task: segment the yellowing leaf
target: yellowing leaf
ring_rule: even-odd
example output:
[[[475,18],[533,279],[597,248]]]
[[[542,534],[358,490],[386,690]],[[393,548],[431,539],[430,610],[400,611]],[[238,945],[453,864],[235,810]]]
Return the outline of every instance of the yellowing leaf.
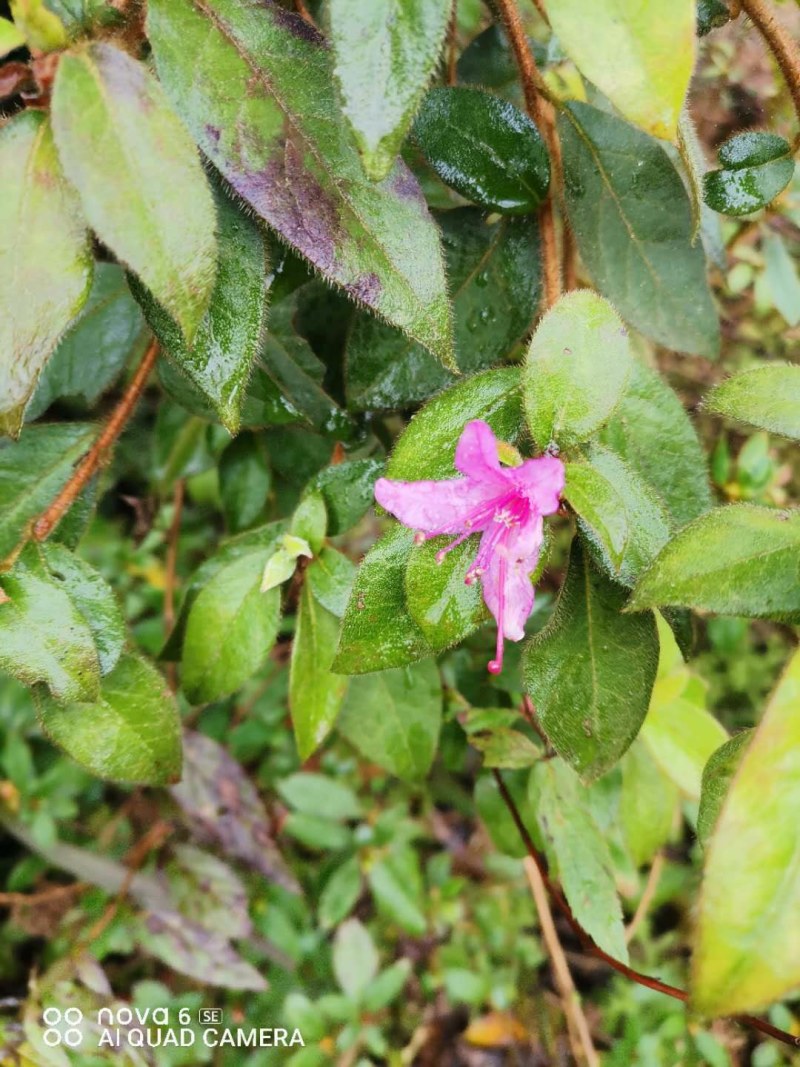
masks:
[[[511,1013],[501,1012],[491,1012],[472,1021],[465,1032],[464,1037],[469,1044],[483,1048],[503,1048],[528,1040],[528,1034],[524,1026]]]

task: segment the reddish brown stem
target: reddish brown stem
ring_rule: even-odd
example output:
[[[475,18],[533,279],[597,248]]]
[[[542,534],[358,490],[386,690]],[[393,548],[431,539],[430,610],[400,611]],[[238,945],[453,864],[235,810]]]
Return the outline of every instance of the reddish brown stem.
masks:
[[[767,0],[741,0],[741,6],[762,35],[776,59],[791,95],[799,123],[800,121],[800,49],[791,35],[777,18]]]
[[[64,487],[35,523],[32,532],[34,540],[43,541],[49,536],[81,492],[106,460],[109,451],[124,428],[134,409],[158,357],[159,349],[157,341],[153,340],[149,346],[127,389],[92,448],[85,455]]]
[[[613,969],[632,981],[685,1003],[689,999],[686,991],[640,972],[612,956],[596,944],[574,915],[560,888],[550,878],[547,862],[536,847],[525,825],[515,801],[509,791],[500,772],[495,769],[493,773],[503,800],[514,822],[530,858],[535,865],[549,894],[587,953],[604,962]],[[776,1040],[796,1049],[800,1044],[800,1039],[762,1019],[754,1016],[741,1014],[730,1017],[736,1022],[747,1025]]]

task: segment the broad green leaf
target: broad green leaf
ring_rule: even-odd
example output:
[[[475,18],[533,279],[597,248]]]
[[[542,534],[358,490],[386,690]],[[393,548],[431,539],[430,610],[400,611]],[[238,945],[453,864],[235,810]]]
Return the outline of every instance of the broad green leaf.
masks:
[[[29,545],[16,561],[12,569],[0,575],[0,669],[28,686],[44,682],[56,699],[65,702],[96,699],[100,684],[100,665],[92,631],[80,608],[61,584],[51,576],[37,548]]]
[[[263,511],[272,482],[271,475],[263,442],[254,434],[247,432],[241,434],[226,447],[220,458],[219,467],[220,495],[228,529],[235,534],[253,525]]]
[[[733,216],[747,215],[768,205],[791,181],[795,166],[788,141],[774,134],[748,130],[731,138],[720,147],[718,156],[723,168],[707,173],[703,178],[704,201],[716,211]]]
[[[64,54],[58,66],[52,101],[53,128],[64,170],[79,192],[87,219],[102,241],[140,278],[167,312],[177,321],[187,341],[191,343],[207,309],[213,287],[216,268],[215,214],[213,201],[195,146],[168,104],[160,86],[144,65],[108,43],[96,42]]]
[[[326,611],[341,619],[345,612],[356,572],[356,567],[346,555],[326,545],[306,573],[306,580],[309,584],[315,599]]]
[[[353,844],[351,828],[333,822],[323,817],[300,813],[291,813],[282,826],[282,832],[293,838],[306,848],[318,852],[341,852],[352,849]]]
[[[800,899],[800,855],[797,848],[796,820],[786,817],[800,802],[800,722],[796,713],[800,702],[800,654],[795,652],[771,699],[734,776],[706,854],[693,961],[692,1004],[703,1016],[754,1011],[782,998],[800,984],[800,948],[796,920]]]
[[[401,666],[432,655],[433,651],[408,609],[405,593],[405,571],[414,547],[414,532],[398,524],[391,527],[368,552],[358,570],[343,619],[339,643],[332,670],[346,674],[359,674]]]
[[[626,329],[611,304],[588,289],[565,294],[542,318],[530,343],[522,378],[522,389],[528,424],[535,442],[542,448],[552,443],[565,447],[584,441],[606,421],[620,400],[631,369],[632,359]]]
[[[328,517],[328,532],[332,537],[345,532],[358,522],[373,503],[373,489],[376,479],[383,473],[384,465],[380,459],[364,459],[350,461],[325,467],[314,479],[313,488],[322,494]]]
[[[599,434],[599,440],[610,448],[648,483],[661,501],[675,526],[681,527],[711,507],[711,497],[705,456],[692,423],[677,396],[655,372],[635,360],[621,402]]]
[[[696,52],[694,0],[650,0],[645,4],[631,4],[623,0],[600,0],[588,6],[580,0],[559,0],[548,12],[552,26],[561,46],[586,78],[599,88],[626,118],[654,136],[669,140],[675,140],[678,120],[692,76]]]
[[[50,542],[42,547],[43,558],[51,579],[56,586],[61,588],[84,619],[93,636],[97,651],[101,674],[108,674],[118,662],[126,641],[126,629],[124,616],[111,588],[100,574],[90,565],[56,542]]]
[[[454,460],[456,446],[466,423],[475,419],[482,419],[490,425],[498,438],[513,443],[521,437],[524,431],[519,388],[519,372],[517,368],[504,368],[485,372],[462,381],[434,397],[411,420],[396,444],[386,468],[386,477],[399,480],[437,479],[455,477]]]
[[[216,189],[214,198],[218,223],[217,230],[218,261],[216,277],[208,306],[200,320],[192,344],[187,344],[175,313],[160,306],[157,293],[134,281],[133,289],[168,358],[199,392],[229,431],[236,434],[241,422],[253,363],[261,345],[266,319],[269,257],[266,239],[254,221],[224,192]]]
[[[54,51],[65,47],[68,43],[68,34],[62,19],[47,6],[43,0],[11,0],[10,4],[11,14],[17,27],[24,35],[25,41],[32,49],[42,52]]]
[[[800,439],[800,366],[786,363],[770,362],[733,375],[712,390],[705,399],[705,406],[710,410],[729,418],[796,440]]]
[[[95,266],[93,283],[86,304],[60,341],[54,353],[45,365],[32,398],[25,410],[26,421],[37,419],[56,400],[79,401],[84,407],[91,407],[116,379],[128,361],[134,362],[143,355],[149,334],[140,309],[131,295],[122,269],[115,264],[97,262]]]
[[[651,863],[656,853],[668,842],[679,800],[679,792],[675,785],[660,769],[641,740],[636,739],[622,760],[622,786],[620,796],[620,818],[624,839],[634,864],[638,867]]]
[[[0,129],[0,229],[4,239],[0,245],[0,434],[19,435],[24,411],[44,365],[56,347],[60,337],[87,298],[92,276],[92,261],[89,239],[74,189],[65,181],[55,148],[50,123],[44,111],[29,110],[17,114]]]
[[[336,868],[323,887],[319,900],[318,917],[322,929],[330,929],[337,925],[351,912],[362,892],[362,878],[359,857],[354,855]]]
[[[438,671],[434,661],[429,660],[407,667],[362,675],[351,679],[338,724],[338,729],[360,752],[364,757],[403,779],[416,780],[423,778],[429,771],[437,748],[442,714],[442,689]]]
[[[320,35],[303,20],[272,3],[255,7],[240,0],[156,0],[148,6],[148,34],[163,85],[203,151],[242,198],[316,267],[324,277],[424,345],[446,364],[452,362],[452,327],[438,236],[414,178],[400,163],[382,183],[372,185],[365,176],[336,99],[332,56]]]
[[[292,721],[300,759],[305,760],[322,744],[336,721],[348,684],[348,676],[333,673],[331,669],[338,640],[340,623],[338,618],[317,601],[309,577],[310,570],[318,565],[315,561],[306,573],[300,597],[292,652],[289,687],[289,698]]]
[[[0,18],[0,58],[25,44],[25,36],[15,24],[6,18]]]
[[[563,496],[580,518],[582,527],[608,560],[615,573],[619,571],[631,532],[624,498],[614,484],[589,462],[566,462],[565,467],[566,480]]]
[[[357,1000],[367,989],[377,975],[379,967],[378,952],[369,932],[358,919],[349,919],[338,928],[333,945],[333,969],[340,987],[351,998]]]
[[[697,820],[697,835],[702,845],[706,846],[711,837],[729,788],[754,733],[753,729],[745,729],[735,734],[712,754],[703,771],[700,801]]]
[[[323,774],[308,772],[298,772],[283,779],[277,784],[278,791],[285,801],[301,813],[315,815],[336,821],[345,821],[358,818],[362,814],[359,802],[354,792],[347,786]]]
[[[568,215],[584,264],[600,292],[611,301],[626,320],[650,338],[674,350],[715,358],[720,346],[719,324],[706,279],[704,252],[700,242],[691,243],[692,223],[689,201],[681,179],[661,144],[617,117],[581,102],[571,102],[562,109],[558,125],[563,153],[566,182],[565,191]]]
[[[474,208],[459,208],[437,214],[446,257],[449,288],[454,310],[456,359],[459,368],[465,375],[477,372],[504,358],[529,329],[538,306],[540,291],[540,265],[538,231],[528,220],[508,217],[493,218]],[[456,379],[421,346],[369,314],[358,314],[347,340],[347,393],[350,410],[396,409],[428,399],[431,395]]]
[[[791,327],[795,327],[800,321],[800,278],[794,258],[790,254],[782,237],[773,232],[765,232],[762,242],[765,269],[762,281],[775,307]]]
[[[729,615],[770,618],[780,621],[800,621],[800,582],[798,578],[798,561],[800,550],[800,510],[780,511],[749,504],[740,504],[716,508],[700,517],[679,532],[662,550],[636,586],[627,610],[638,611],[657,606],[679,606]]]
[[[423,891],[416,852],[405,848],[379,859],[367,869],[367,878],[378,912],[413,936],[420,937],[425,934],[428,924],[421,906],[423,902]]]
[[[600,947],[618,959],[627,962],[628,954],[622,918],[622,911],[614,880],[613,867],[607,843],[589,809],[585,789],[573,771],[560,759],[539,762],[531,771],[530,786],[531,798],[548,853],[556,862],[559,881],[575,917]]]
[[[556,750],[587,781],[593,781],[616,763],[637,735],[646,714],[656,674],[658,658],[658,639],[654,616],[622,616],[626,592],[595,569],[576,540],[573,545],[567,576],[550,623],[534,637],[524,652],[524,681],[536,707],[539,722]],[[626,625],[635,618],[636,627]]]
[[[443,45],[451,13],[451,0],[372,0],[366,6],[358,0],[332,0],[330,7],[331,38],[335,59],[335,72],[341,93],[344,113],[352,129],[367,176],[375,182],[384,179],[391,170],[425,88],[434,73]]]
[[[52,425],[40,425],[29,427],[19,442],[0,441],[0,559],[6,558],[20,541],[27,525],[49,505],[69,478],[76,463],[90,446],[96,431],[91,425],[83,423],[61,423]]]
[[[451,538],[437,538],[412,548],[405,576],[405,589],[407,609],[428,643],[437,652],[459,643],[489,617],[488,609],[484,606],[480,583],[465,584],[465,578],[474,560],[477,549],[477,539],[471,538],[448,553],[441,563],[437,563],[436,554]]]
[[[177,706],[163,678],[148,662],[136,655],[125,653],[103,681],[97,700],[71,703],[65,707],[45,698],[39,701],[38,714],[42,727],[49,737],[73,759],[93,774],[116,781],[161,785],[179,780],[182,762],[180,722]]]
[[[512,104],[480,89],[449,87],[429,90],[414,124],[414,136],[427,160],[442,180],[466,198],[487,209],[508,214],[526,214],[535,210],[547,196],[550,178],[550,164],[544,141],[532,120]]]
[[[277,634],[280,608],[280,595],[277,588],[263,594],[260,590],[264,559],[262,551],[252,551],[235,558],[221,567],[201,589],[189,608],[181,660],[183,689],[191,703],[206,703],[234,693],[265,662]]]

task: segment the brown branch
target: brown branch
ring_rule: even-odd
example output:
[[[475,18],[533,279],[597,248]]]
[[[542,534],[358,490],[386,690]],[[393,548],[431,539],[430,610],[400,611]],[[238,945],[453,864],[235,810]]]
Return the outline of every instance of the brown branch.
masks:
[[[451,87],[457,85],[457,42],[458,20],[458,0],[453,0],[448,32],[447,84]]]
[[[75,882],[67,885],[52,886],[29,894],[21,892],[6,892],[0,893],[0,907],[35,907],[53,899],[80,894],[88,888],[88,884],[83,882]]]
[[[612,956],[599,946],[574,915],[561,890],[550,878],[546,859],[537,849],[500,772],[494,768],[493,773],[503,800],[514,822],[531,860],[535,865],[550,896],[581,943],[585,952],[604,962],[615,971],[632,981],[685,1003],[690,999],[686,991],[640,972]],[[751,1015],[740,1014],[729,1017],[739,1024],[747,1025],[772,1038],[795,1049],[800,1048],[800,1039],[774,1026],[766,1020]]]
[[[528,42],[515,0],[496,0],[520,75],[527,112],[540,131],[547,146],[551,164],[551,187],[560,188],[562,171],[560,146],[555,125],[555,114]],[[545,305],[548,309],[557,301],[561,293],[561,277],[552,194],[540,206],[539,221],[542,249],[543,282]]]
[[[32,534],[35,541],[44,541],[58,524],[86,485],[106,460],[109,451],[123,430],[135,407],[159,354],[158,341],[152,340],[130,383],[103,430],[89,451],[80,462],[69,480],[49,506],[34,524]]]
[[[800,50],[791,35],[777,18],[766,0],[741,0],[741,6],[762,35],[773,54],[779,66],[792,98],[797,117],[800,123]]]

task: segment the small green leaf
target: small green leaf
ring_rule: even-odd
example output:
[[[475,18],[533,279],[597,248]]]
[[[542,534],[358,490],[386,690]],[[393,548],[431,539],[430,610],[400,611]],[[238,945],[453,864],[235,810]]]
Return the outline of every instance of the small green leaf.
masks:
[[[191,845],[174,845],[174,860],[166,866],[165,873],[169,881],[169,893],[177,908],[204,927],[227,938],[246,938],[253,932],[248,910],[248,898],[245,886],[229,865],[210,853]]]
[[[415,179],[399,162],[384,181],[375,185],[367,179],[338,104],[333,73],[334,58],[321,36],[299,17],[274,4],[255,8],[238,0],[154,0],[148,6],[148,35],[163,85],[203,151],[241,197],[328,280],[424,345],[445,364],[452,364],[452,323],[438,236]]]
[[[306,573],[299,602],[290,669],[289,698],[292,721],[300,759],[305,760],[320,746],[330,732],[337,718],[348,684],[347,676],[333,673],[331,669],[339,633],[339,619],[316,600],[310,580],[310,570],[318,565],[316,560]]]
[[[425,661],[408,667],[359,676],[351,680],[337,728],[364,756],[398,777],[410,780],[422,779],[429,771],[437,748],[442,712],[442,690],[438,671],[433,661]]]
[[[788,142],[774,134],[748,130],[731,138],[720,147],[718,156],[723,168],[705,174],[703,181],[705,202],[715,211],[732,216],[746,215],[768,205],[790,182],[794,173],[794,162]]]
[[[584,441],[608,419],[622,396],[632,363],[626,328],[610,304],[589,290],[579,290],[563,296],[542,318],[531,341],[523,374],[522,387],[527,420],[534,439],[542,449],[552,442],[564,447]]]
[[[772,302],[789,326],[793,327],[800,323],[800,276],[793,256],[789,251],[783,238],[776,233],[767,231],[763,236],[762,243],[765,270],[761,280]]]
[[[323,496],[320,491],[312,490],[304,495],[294,513],[291,520],[290,527],[291,534],[306,541],[315,555],[319,553],[324,543],[327,529],[327,512]]]
[[[283,779],[277,784],[278,791],[285,801],[301,813],[314,815],[335,821],[345,821],[359,818],[362,813],[357,797],[349,787],[323,774],[308,772],[298,772]]]
[[[368,988],[378,973],[379,962],[378,953],[371,936],[358,919],[349,919],[338,928],[333,945],[333,967],[338,982],[342,990],[351,998],[358,999]]]
[[[435,538],[412,549],[405,574],[405,592],[408,611],[431,647],[438,652],[459,643],[489,617],[482,595],[480,583],[466,584],[465,578],[474,560],[477,549],[476,540],[471,538],[448,553],[440,564],[436,561],[437,552],[452,538]]]
[[[45,683],[56,699],[65,702],[96,699],[100,684],[100,665],[92,631],[86,619],[69,594],[49,573],[36,547],[30,545],[18,558],[11,570],[0,575],[0,669],[28,685]]]
[[[675,140],[679,115],[684,104],[693,70],[696,51],[694,0],[651,0],[645,5],[628,4],[623,0],[598,0],[587,7],[581,0],[559,0],[548,13],[552,26],[561,46],[583,75],[601,90],[626,118],[654,136],[669,140]]]
[[[268,655],[277,634],[280,608],[280,594],[275,588],[264,594],[260,590],[264,559],[263,551],[251,551],[224,564],[201,589],[189,608],[182,654],[182,686],[191,703],[207,703],[233,693],[260,668]]]
[[[351,912],[362,892],[362,879],[359,859],[356,854],[336,868],[324,886],[319,900],[318,917],[322,929],[330,929],[336,926]]]
[[[55,82],[52,106],[54,132],[65,173],[78,189],[89,224],[123,263],[136,273],[163,307],[178,322],[187,342],[191,343],[207,309],[213,287],[216,267],[215,211],[212,198],[195,146],[168,104],[162,90],[145,66],[108,43],[96,42],[62,55]]]
[[[598,545],[609,561],[614,572],[618,574],[631,531],[624,499],[615,485],[590,463],[582,462],[566,462],[565,467],[566,478],[563,496],[580,517],[583,528],[589,532],[593,543]]]
[[[24,34],[25,42],[33,49],[43,52],[54,51],[65,47],[68,43],[69,38],[64,24],[57,14],[50,10],[43,0],[11,0],[10,4],[11,14],[18,29]]]
[[[227,527],[235,534],[253,525],[263,511],[272,482],[270,470],[262,440],[253,433],[246,432],[241,434],[225,448],[219,462],[220,494]]]
[[[622,917],[622,911],[614,880],[613,866],[606,841],[590,812],[584,788],[572,770],[560,759],[539,762],[530,773],[531,801],[535,805],[536,815],[548,852],[556,861],[559,880],[575,917],[600,947],[621,961],[627,962],[628,954]]]
[[[705,406],[710,410],[727,417],[791,439],[800,440],[800,366],[786,363],[770,362],[733,375],[712,390],[705,399]]]
[[[711,837],[730,786],[754,733],[754,729],[745,729],[735,734],[712,754],[703,771],[700,800],[697,821],[697,836],[704,848]]]
[[[412,969],[411,961],[407,958],[401,958],[381,972],[366,991],[364,997],[364,1007],[369,1012],[377,1012],[386,1007],[398,998],[406,985]]]
[[[484,766],[492,768],[501,768],[515,770],[529,767],[542,758],[542,750],[520,731],[504,727],[501,727],[483,732],[472,732],[469,739],[471,745],[483,755]]]
[[[6,18],[0,18],[0,59],[12,51],[25,45],[25,36],[15,24]]]
[[[383,473],[384,463],[377,459],[351,460],[326,467],[315,477],[312,486],[322,494],[328,518],[328,534],[334,537],[352,528],[362,517],[374,501],[374,482]]]
[[[422,937],[429,926],[421,908],[420,879],[415,853],[405,850],[398,856],[390,854],[374,863],[367,871],[367,879],[379,912],[413,936]],[[412,870],[407,869],[409,865],[402,860],[409,858]]]
[[[540,724],[560,755],[588,782],[600,776],[618,761],[638,732],[646,715],[656,673],[658,658],[658,637],[653,616],[627,616],[620,614],[625,601],[625,591],[595,570],[576,541],[573,545],[567,576],[550,623],[529,643],[524,654],[524,683],[534,702]],[[635,617],[637,626],[627,626]]]
[[[651,863],[656,853],[668,842],[679,801],[679,792],[674,783],[664,775],[642,741],[637,738],[621,760],[622,784],[620,796],[620,818],[624,839],[634,864],[638,867]]]
[[[704,252],[699,241],[692,244],[692,219],[688,197],[678,173],[661,145],[614,115],[575,100],[562,108],[558,124],[563,152],[567,211],[582,259],[598,290],[614,304],[622,317],[651,339],[675,350],[714,358],[718,354],[720,341],[719,322],[708,287]]]
[[[309,584],[315,598],[324,609],[341,620],[345,612],[357,569],[346,555],[326,545],[306,573],[306,580]]]
[[[796,713],[800,699],[800,654],[795,652],[771,699],[734,776],[706,854],[692,972],[692,1004],[704,1016],[759,1010],[789,994],[800,982],[800,946],[793,935],[795,918],[800,902],[800,876],[795,819],[785,817],[800,804],[800,724]]]
[[[341,93],[344,113],[353,131],[366,173],[372,181],[381,181],[390,172],[425,88],[433,75],[443,44],[451,13],[451,0],[374,0],[365,6],[358,0],[332,0],[330,7],[331,39],[335,56],[335,72]]]
[[[38,712],[42,727],[52,740],[77,762],[95,775],[117,781],[157,785],[178,781],[181,773],[181,746],[180,721],[176,704],[160,674],[145,660],[136,655],[124,654],[110,673],[103,678],[97,701],[74,703],[63,707],[46,698],[39,701]]]
[[[62,334],[88,297],[93,267],[89,238],[75,191],[64,178],[46,113],[29,109],[12,117],[0,130],[0,231],[4,235],[0,250],[0,432],[18,436],[22,423],[24,410],[44,366]]]
[[[414,135],[426,158],[441,179],[466,198],[487,209],[507,214],[524,214],[534,211],[547,195],[550,178],[550,164],[545,144],[535,124],[512,104],[480,89],[448,87],[432,89],[427,94],[415,122]]]
[[[800,549],[800,512],[775,510],[747,504],[715,508],[685,527],[666,545],[636,586],[627,610],[637,611],[656,606],[679,606],[729,615],[770,618],[780,621],[800,621],[800,583],[798,579],[798,553]]]

